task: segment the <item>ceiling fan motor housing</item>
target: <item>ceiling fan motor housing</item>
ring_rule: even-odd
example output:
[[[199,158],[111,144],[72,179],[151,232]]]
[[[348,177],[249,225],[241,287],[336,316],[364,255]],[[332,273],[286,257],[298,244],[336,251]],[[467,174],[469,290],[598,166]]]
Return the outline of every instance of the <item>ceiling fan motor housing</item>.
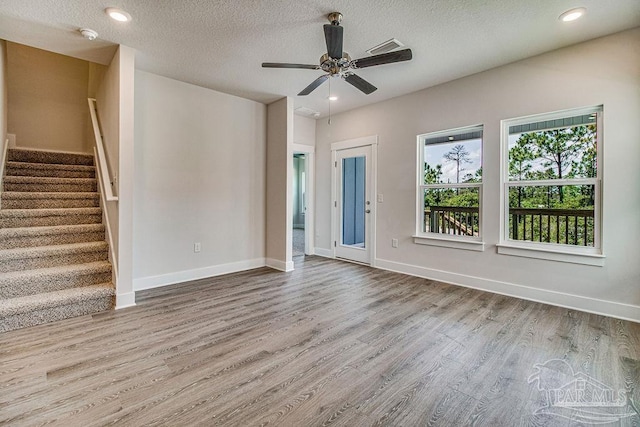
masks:
[[[345,71],[350,68],[351,64],[351,59],[348,53],[343,52],[343,57],[339,59],[335,59],[331,58],[328,54],[324,54],[320,59],[320,66],[322,70],[332,75],[338,74]]]

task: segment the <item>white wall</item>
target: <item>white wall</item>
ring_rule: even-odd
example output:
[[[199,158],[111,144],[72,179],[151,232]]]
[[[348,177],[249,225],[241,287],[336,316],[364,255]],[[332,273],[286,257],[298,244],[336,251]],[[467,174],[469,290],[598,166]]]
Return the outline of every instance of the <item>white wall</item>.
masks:
[[[135,71],[135,151],[133,209],[133,234],[134,238],[133,273],[135,290],[210,276],[221,273],[265,265],[265,175],[266,153],[266,107],[262,104],[141,71]],[[201,253],[194,253],[194,242],[201,242]]]
[[[118,180],[117,184],[118,190],[118,279],[116,301],[117,308],[121,308],[135,304],[135,297],[133,279],[134,252],[133,241],[134,226],[133,222],[134,212],[134,145],[135,141],[134,126],[135,112],[134,108],[135,98],[135,50],[130,47],[120,45],[115,56],[119,58],[119,137]]]
[[[120,45],[107,69],[100,66],[91,67],[88,92],[95,91],[98,112],[109,171],[113,184],[113,193],[119,197],[119,202],[108,202],[105,208],[105,219],[109,222],[110,241],[113,245],[113,252],[115,259],[111,259],[116,269],[117,309],[135,304],[133,288],[133,180],[134,142],[134,96],[135,50],[129,47]]]
[[[294,114],[293,125],[293,142],[296,144],[315,146],[316,140],[315,141],[316,135],[316,120],[311,118],[306,117]]]
[[[16,143],[19,148],[28,148],[75,152],[91,152],[91,142],[89,130],[89,115],[87,103],[89,80],[89,62],[74,58],[14,43],[7,43],[8,103],[8,132],[16,135]]]
[[[640,28],[541,55],[411,94],[334,116],[330,126],[323,120],[317,121],[317,247],[330,249],[330,181],[330,142],[378,134],[378,192],[384,194],[384,202],[377,204],[377,265],[422,276],[616,316],[640,320],[640,264],[637,257],[640,252],[640,166]],[[495,246],[499,239],[500,158],[500,120],[520,116],[604,104],[604,237],[605,267],[598,267],[531,259],[497,254]],[[485,252],[478,252],[416,245],[410,236],[415,233],[416,177],[416,134],[484,123],[484,239],[487,244]],[[391,248],[391,238],[399,238],[399,249]]]
[[[293,151],[292,147],[293,143],[294,124],[293,99],[286,97],[267,106],[267,146],[266,195],[267,199],[266,214],[266,249],[267,265],[285,271],[293,270],[292,253],[292,238],[293,216],[292,209]]]

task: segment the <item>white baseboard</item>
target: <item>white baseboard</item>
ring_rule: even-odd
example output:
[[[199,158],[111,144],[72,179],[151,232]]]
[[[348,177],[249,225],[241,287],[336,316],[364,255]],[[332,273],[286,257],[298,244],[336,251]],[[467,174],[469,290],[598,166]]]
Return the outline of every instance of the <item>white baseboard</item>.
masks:
[[[231,263],[175,272],[166,274],[133,279],[133,287],[135,291],[150,289],[174,284],[232,273],[263,267],[265,266],[265,258],[257,258],[255,259],[247,260]]]
[[[487,279],[418,266],[381,259],[376,259],[376,268],[397,272],[419,277],[480,290],[518,298],[611,317],[640,323],[640,306],[608,301],[587,297],[531,287]]]
[[[331,250],[329,249],[320,248],[316,247],[314,251],[315,253],[315,255],[330,258],[334,258]]]
[[[116,309],[121,309],[129,307],[135,306],[135,292],[129,292],[127,293],[121,294],[117,294],[116,297]]]
[[[267,258],[265,264],[268,267],[281,271],[285,272],[289,272],[294,270],[294,265],[293,261],[284,262],[284,261],[274,259],[270,258]]]

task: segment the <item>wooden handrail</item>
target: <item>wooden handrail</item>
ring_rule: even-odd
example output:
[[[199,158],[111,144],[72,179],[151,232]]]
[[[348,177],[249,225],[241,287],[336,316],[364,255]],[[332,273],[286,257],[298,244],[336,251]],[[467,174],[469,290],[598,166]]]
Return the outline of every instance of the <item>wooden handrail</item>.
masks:
[[[95,152],[97,156],[97,168],[99,169],[98,173],[101,183],[101,185],[106,201],[118,201],[118,197],[114,194],[112,186],[113,186],[104,149],[103,142],[96,111],[96,100],[93,98],[88,98],[89,107],[95,140]]]
[[[425,212],[434,211],[460,212],[469,213],[478,213],[480,208],[476,207],[466,207],[444,206],[430,206],[426,208],[425,207]]]
[[[6,161],[7,154],[9,143],[9,139],[6,139],[2,150],[0,162],[0,190],[2,190],[2,186],[4,182],[4,172]],[[1,199],[0,202],[1,204]]]
[[[509,214],[522,215],[539,215],[562,216],[592,217],[594,217],[594,209],[558,209],[536,208],[509,208]]]

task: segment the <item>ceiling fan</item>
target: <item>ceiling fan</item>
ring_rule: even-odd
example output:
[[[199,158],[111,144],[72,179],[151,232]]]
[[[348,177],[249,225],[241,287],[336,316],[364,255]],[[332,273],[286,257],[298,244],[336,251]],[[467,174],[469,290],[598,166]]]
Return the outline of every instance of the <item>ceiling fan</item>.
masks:
[[[339,26],[343,16],[338,12],[333,12],[328,15],[329,24],[324,24],[324,30],[327,52],[321,56],[319,65],[288,63],[262,63],[263,68],[290,68],[299,69],[322,70],[326,73],[315,80],[297,95],[301,96],[308,95],[330,77],[340,77],[367,95],[377,90],[377,88],[362,78],[355,74],[352,70],[385,64],[412,60],[412,52],[410,48],[352,60],[347,52],[343,52],[343,27]]]

